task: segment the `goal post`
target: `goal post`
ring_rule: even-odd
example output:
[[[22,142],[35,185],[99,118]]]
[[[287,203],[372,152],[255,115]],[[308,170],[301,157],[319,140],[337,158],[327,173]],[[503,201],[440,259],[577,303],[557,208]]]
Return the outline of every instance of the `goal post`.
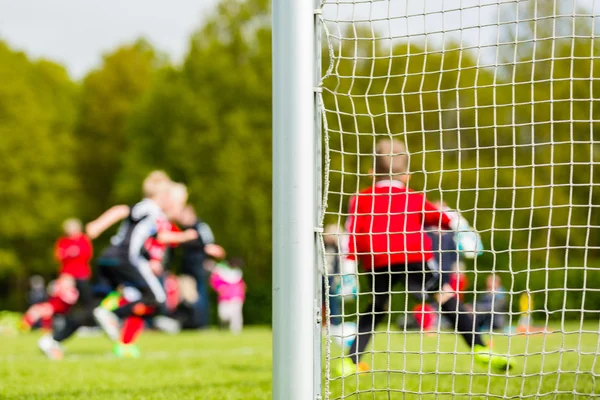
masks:
[[[321,275],[319,271],[318,228],[319,214],[316,209],[322,200],[320,189],[321,170],[317,165],[320,161],[320,113],[316,112],[315,97],[315,87],[320,78],[317,69],[320,64],[318,40],[320,36],[316,31],[315,6],[311,0],[272,0],[273,22],[273,280],[273,399],[284,400],[317,399],[321,394],[321,324],[320,291]]]
[[[600,397],[600,205],[600,0],[273,0],[273,399],[285,399],[568,398]],[[406,169],[379,162],[373,157],[377,151],[391,158],[406,157]],[[414,253],[423,255],[416,267]],[[320,316],[322,296],[326,311]]]

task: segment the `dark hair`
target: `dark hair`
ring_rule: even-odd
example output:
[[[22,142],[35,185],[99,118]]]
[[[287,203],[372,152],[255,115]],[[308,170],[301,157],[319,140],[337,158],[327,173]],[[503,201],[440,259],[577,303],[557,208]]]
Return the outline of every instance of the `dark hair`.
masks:
[[[245,263],[242,257],[233,257],[229,259],[228,262],[231,267],[236,268],[242,269],[245,267]]]

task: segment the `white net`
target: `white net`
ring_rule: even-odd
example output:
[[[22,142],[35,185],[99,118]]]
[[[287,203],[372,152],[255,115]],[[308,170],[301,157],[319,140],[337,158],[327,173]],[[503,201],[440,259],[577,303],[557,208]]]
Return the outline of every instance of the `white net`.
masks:
[[[325,282],[325,399],[372,399],[469,397],[494,398],[586,398],[600,396],[599,329],[600,291],[599,143],[595,130],[600,128],[600,3],[593,0],[494,1],[490,0],[323,0],[321,14],[323,41],[323,76],[321,102],[325,156],[324,246],[327,263]],[[409,161],[408,175],[400,167],[405,156]],[[379,145],[378,153],[388,155],[375,162],[374,153]],[[358,295],[353,295],[355,277],[358,282]]]

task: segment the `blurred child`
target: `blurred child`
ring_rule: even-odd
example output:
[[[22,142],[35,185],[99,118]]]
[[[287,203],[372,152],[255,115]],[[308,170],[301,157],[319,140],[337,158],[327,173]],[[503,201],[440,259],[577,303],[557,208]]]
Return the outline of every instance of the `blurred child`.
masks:
[[[48,296],[45,285],[45,282],[43,277],[39,275],[34,275],[29,279],[30,287],[28,297],[28,301],[29,305],[32,305],[44,302],[47,300]]]
[[[197,299],[193,306],[193,318],[189,321],[192,328],[205,328],[208,324],[209,320],[210,300],[208,293],[208,272],[203,265],[209,258],[220,259],[224,258],[224,251],[222,247],[216,244],[213,232],[209,225],[198,217],[193,206],[187,205],[177,220],[181,225],[183,229],[194,229],[198,234],[198,238],[194,240],[181,245],[182,251],[182,273],[190,276],[195,279],[196,285]]]
[[[486,282],[486,293],[477,297],[473,307],[476,314],[476,329],[479,331],[502,330],[505,326],[505,315],[508,305],[508,297],[505,290],[502,286],[501,278],[497,275],[493,274],[487,277]]]
[[[196,231],[174,232],[169,229],[169,219],[180,213],[187,201],[188,194],[185,185],[171,182],[163,177],[151,174],[144,183],[144,191],[147,197],[129,210],[123,209],[122,215],[112,215],[110,210],[90,224],[92,231],[101,232],[108,226],[112,225],[117,217],[122,217],[126,210],[127,215],[121,224],[119,231],[111,241],[112,245],[106,249],[98,262],[99,271],[111,284],[115,289],[125,284],[139,290],[140,296],[127,302],[121,302],[119,307],[113,311],[101,306],[94,309],[94,317],[112,340],[116,343],[113,351],[120,357],[137,356],[139,352],[134,344],[144,326],[144,319],[157,314],[166,301],[166,293],[156,274],[162,272],[162,268],[156,266],[162,260],[152,257],[148,252],[147,244],[154,237],[160,242],[164,244],[194,240],[197,236]],[[124,319],[123,330],[119,332],[118,319]],[[151,261],[156,261],[154,271],[151,266]]]
[[[163,171],[154,171],[143,182],[144,199],[132,207],[124,205],[115,206],[87,225],[86,231],[93,240],[117,222],[122,221],[117,234],[111,238],[111,244],[102,254],[98,262],[98,271],[110,284],[114,289],[126,285],[137,289],[141,295],[129,302],[119,302],[120,306],[113,312],[101,306],[89,311],[111,339],[116,342],[120,339],[118,319],[134,316],[130,323],[126,320],[123,329],[123,341],[127,346],[122,348],[119,344],[114,348],[119,355],[123,355],[122,350],[127,350],[143,328],[143,318],[155,314],[166,298],[163,287],[151,268],[146,243],[153,236],[166,243],[170,243],[175,239],[183,241],[196,239],[197,234],[193,231],[177,233],[171,232],[159,232],[159,226],[168,219],[165,213],[178,213],[187,200],[187,190],[184,197],[181,201],[182,187],[174,184]],[[39,344],[41,348],[49,357],[63,352],[58,340],[49,340]],[[136,348],[131,346],[134,356]]]
[[[43,327],[47,329],[51,328],[52,317],[56,314],[63,314],[69,311],[73,305],[78,301],[79,294],[76,288],[75,278],[68,274],[61,274],[52,284],[50,290],[50,296],[47,301],[34,304],[25,312],[21,325],[24,330],[29,330],[40,321]],[[61,358],[61,354],[56,354],[56,358]]]
[[[95,324],[89,312],[94,305],[94,297],[90,279],[92,273],[90,263],[93,253],[91,241],[83,232],[82,222],[75,218],[69,218],[63,224],[64,236],[59,239],[55,246],[55,256],[60,264],[59,274],[67,274],[73,279],[78,295],[76,307],[70,307],[58,313],[67,314],[64,323],[61,328],[48,335],[41,338],[37,345],[46,353],[50,352],[55,356],[60,354],[53,345],[68,338],[81,326]],[[44,323],[48,324],[47,318]]]
[[[512,366],[506,357],[491,354],[482,337],[473,331],[473,315],[467,311],[453,292],[449,283],[444,281],[435,260],[431,242],[424,230],[423,226],[437,226],[444,229],[457,230],[459,222],[429,203],[423,194],[412,191],[405,186],[409,175],[409,156],[402,142],[385,138],[377,143],[374,156],[373,185],[351,198],[346,230],[350,233],[349,252],[346,263],[360,263],[363,270],[368,273],[369,290],[375,292],[369,294],[370,303],[358,319],[358,334],[350,349],[348,356],[338,365],[338,372],[343,376],[366,371],[369,366],[359,362],[369,343],[375,327],[386,318],[391,316],[388,310],[392,289],[400,283],[405,283],[405,289],[423,302],[431,295],[469,347],[473,348],[475,361],[504,371]]]
[[[245,298],[246,286],[243,280],[243,271],[242,273],[243,261],[240,259],[233,259],[228,263],[224,261],[218,263],[212,272],[210,279],[211,286],[216,292],[218,296],[218,314],[222,325],[228,325],[231,332],[238,335],[242,330],[243,324],[243,306]]]

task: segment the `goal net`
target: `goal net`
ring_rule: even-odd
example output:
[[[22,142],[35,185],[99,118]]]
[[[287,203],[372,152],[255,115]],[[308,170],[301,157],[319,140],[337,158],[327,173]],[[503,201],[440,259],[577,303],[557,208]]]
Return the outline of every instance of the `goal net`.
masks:
[[[593,0],[414,0],[323,0],[318,15],[322,37],[322,80],[317,102],[323,120],[324,192],[322,245],[324,254],[324,399],[379,399],[477,397],[486,398],[584,398],[600,396],[599,329],[600,291],[599,169],[600,89],[600,2]]]

